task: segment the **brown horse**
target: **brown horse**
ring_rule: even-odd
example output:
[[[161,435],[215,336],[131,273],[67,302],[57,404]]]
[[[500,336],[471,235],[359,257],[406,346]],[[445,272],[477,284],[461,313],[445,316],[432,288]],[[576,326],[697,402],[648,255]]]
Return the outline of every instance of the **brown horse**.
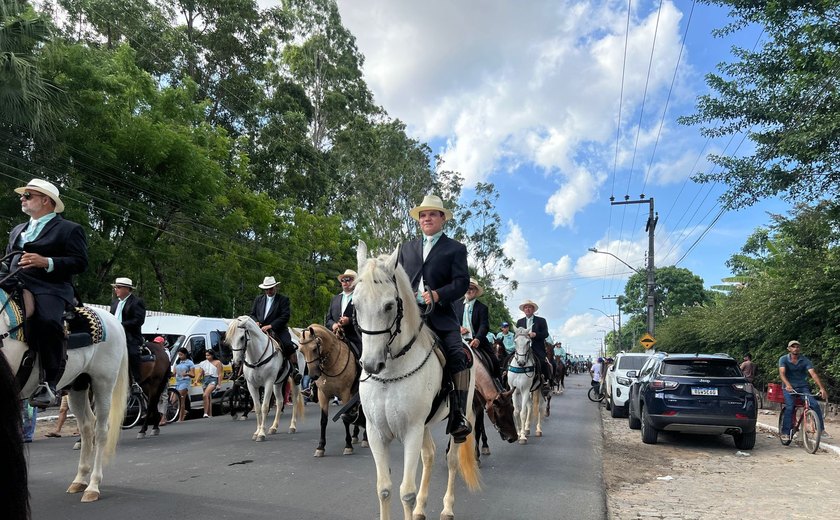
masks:
[[[476,353],[476,374],[474,402],[474,407],[477,411],[482,409],[495,427],[504,441],[514,442],[518,437],[513,414],[512,390],[505,391],[497,379],[492,376],[484,358],[480,353]],[[486,455],[490,454],[486,441],[486,434],[482,440],[482,453]],[[483,418],[479,421],[478,417],[476,421],[483,433]],[[477,445],[479,440],[479,431],[477,431],[476,439]]]
[[[140,362],[140,379],[138,383],[148,399],[148,406],[143,424],[137,436],[138,439],[145,438],[148,427],[152,426],[152,436],[160,435],[159,424],[161,416],[158,406],[160,398],[167,390],[169,380],[171,376],[169,358],[167,351],[161,344],[149,341],[145,345],[154,356],[154,360]]]
[[[353,395],[359,367],[358,361],[347,344],[326,328],[318,324],[313,324],[302,331],[300,338],[300,350],[304,356],[310,377],[316,382],[318,403],[321,411],[320,434],[319,442],[314,457],[323,457],[325,453],[326,433],[330,400],[335,396],[343,403],[348,403]],[[345,432],[345,446],[343,455],[353,454],[352,440],[349,423],[344,422]]]

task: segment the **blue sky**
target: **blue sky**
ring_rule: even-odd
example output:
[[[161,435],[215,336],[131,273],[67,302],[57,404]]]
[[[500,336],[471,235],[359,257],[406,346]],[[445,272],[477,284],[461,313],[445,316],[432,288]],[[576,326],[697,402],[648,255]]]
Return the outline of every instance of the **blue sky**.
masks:
[[[775,200],[723,215],[691,251],[687,252],[720,211],[716,201],[725,187],[694,184],[688,176],[712,167],[704,158],[709,152],[743,154],[750,146],[740,138],[708,141],[696,129],[676,124],[676,117],[692,113],[696,97],[708,92],[703,77],[719,63],[730,60],[731,45],[753,48],[762,32],[750,27],[726,38],[713,38],[710,31],[727,23],[725,10],[697,3],[686,1],[631,2],[628,33],[628,1],[531,0],[527,1],[429,0],[423,2],[378,0],[338,0],[343,22],[352,31],[365,58],[364,74],[376,100],[391,116],[406,121],[411,136],[429,143],[444,159],[446,168],[460,171],[466,179],[464,198],[469,201],[476,181],[493,182],[502,196],[496,209],[504,221],[504,249],[516,262],[508,275],[520,282],[518,291],[506,294],[513,315],[519,317],[518,304],[527,298],[537,301],[553,335],[575,353],[596,354],[605,330],[612,330],[611,320],[592,308],[615,315],[615,305],[602,297],[622,293],[630,270],[606,256],[587,252],[591,246],[612,253],[641,268],[648,242],[644,229],[648,205],[610,207],[609,196],[654,197],[659,217],[655,256],[657,265],[676,265],[692,270],[712,286],[730,274],[724,264],[755,228],[767,224],[767,212],[785,213],[789,205]]]

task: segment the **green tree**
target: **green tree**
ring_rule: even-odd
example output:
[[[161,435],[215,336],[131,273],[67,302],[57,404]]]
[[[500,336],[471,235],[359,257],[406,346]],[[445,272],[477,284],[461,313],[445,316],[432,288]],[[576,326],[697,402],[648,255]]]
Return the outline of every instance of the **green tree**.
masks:
[[[716,172],[695,175],[697,182],[723,182],[729,187],[721,199],[727,208],[738,208],[748,206],[764,198],[779,195],[794,201],[813,201],[838,192],[840,180],[835,171],[840,152],[840,79],[837,56],[840,50],[840,1],[772,1],[704,0],[708,3],[729,7],[731,22],[717,31],[717,35],[728,35],[747,26],[758,25],[763,29],[761,45],[755,50],[734,48],[735,62],[719,64],[717,73],[707,74],[707,83],[714,93],[700,96],[697,103],[697,113],[680,119],[683,124],[702,124],[702,135],[714,138],[744,132],[754,144],[754,151],[743,156],[712,155],[711,159],[721,168]]]
[[[709,293],[703,288],[703,279],[694,274],[690,270],[673,266],[656,268],[655,283],[655,316],[660,319],[679,314],[687,308],[708,303],[710,299]],[[625,287],[625,293],[619,304],[622,312],[629,314],[640,315],[646,314],[647,304],[647,277],[644,272],[632,274]]]

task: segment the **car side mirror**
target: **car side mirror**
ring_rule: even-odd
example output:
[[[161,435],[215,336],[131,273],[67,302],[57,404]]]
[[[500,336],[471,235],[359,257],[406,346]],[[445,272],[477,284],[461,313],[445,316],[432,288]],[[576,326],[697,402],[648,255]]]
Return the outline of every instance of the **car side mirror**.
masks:
[[[635,378],[638,376],[638,372],[635,370],[631,370],[626,373],[626,377],[631,378]]]

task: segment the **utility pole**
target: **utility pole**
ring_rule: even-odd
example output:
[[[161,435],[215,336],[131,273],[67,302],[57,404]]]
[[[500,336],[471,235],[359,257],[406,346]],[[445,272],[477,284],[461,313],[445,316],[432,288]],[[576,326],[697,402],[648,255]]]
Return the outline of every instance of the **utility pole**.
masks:
[[[610,197],[611,205],[644,204],[649,204],[649,216],[645,229],[648,233],[649,244],[648,248],[647,277],[647,331],[650,335],[655,337],[654,332],[655,290],[654,240],[655,228],[658,221],[658,215],[654,211],[654,198],[645,199],[645,195],[641,194],[639,200],[629,200],[629,195],[625,195],[625,201],[614,201],[615,197]]]
[[[618,309],[618,325],[617,350],[619,353],[622,349],[621,322],[621,312],[619,303],[620,295],[614,296],[603,296],[602,299],[609,299],[616,300],[616,304]]]

